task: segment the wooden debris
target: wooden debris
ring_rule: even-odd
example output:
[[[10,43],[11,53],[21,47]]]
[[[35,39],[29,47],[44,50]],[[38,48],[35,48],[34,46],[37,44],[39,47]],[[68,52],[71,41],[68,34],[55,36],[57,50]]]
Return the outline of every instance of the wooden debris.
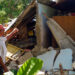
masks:
[[[15,53],[19,51],[20,49],[20,51],[24,49],[22,49],[10,44],[7,44],[7,53],[6,57],[12,59],[11,57],[15,54],[17,54]]]
[[[59,64],[60,71],[60,75],[64,75],[62,64]]]
[[[28,52],[26,53],[20,57],[19,57],[17,61],[20,63],[18,64],[23,64],[26,60],[34,56],[30,53],[32,52]]]
[[[73,40],[75,41],[75,16],[54,16],[53,18],[60,26],[60,28],[61,26],[64,30],[72,39]]]

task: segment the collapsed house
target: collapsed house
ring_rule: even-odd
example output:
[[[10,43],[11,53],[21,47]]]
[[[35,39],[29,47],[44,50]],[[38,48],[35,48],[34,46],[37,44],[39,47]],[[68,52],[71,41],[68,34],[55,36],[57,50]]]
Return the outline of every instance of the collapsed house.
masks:
[[[23,49],[29,47],[29,46],[33,46],[36,42],[35,41],[36,40],[35,33],[34,33],[36,31],[34,30],[35,29],[35,24],[36,22],[35,22],[35,18],[37,18],[35,17],[36,15],[35,14],[36,14],[36,6],[35,3],[32,2],[31,4],[27,7],[27,9],[23,11],[17,19],[11,26],[9,25],[10,27],[6,30],[6,34],[10,33],[16,27],[19,29],[19,33],[16,34],[16,36],[9,41],[13,44],[21,48],[23,48]],[[30,40],[33,39],[33,42]],[[26,42],[26,44],[23,43]],[[15,38],[16,40],[13,39]],[[15,43],[15,42],[17,42]],[[29,42],[29,43],[28,42]],[[28,44],[27,43],[28,43]]]
[[[31,57],[36,56],[42,55],[43,54],[50,50],[54,50],[56,51],[55,56],[59,54],[61,49],[62,49],[66,50],[64,49],[69,48],[72,50],[73,54],[73,60],[75,60],[75,31],[74,33],[75,25],[75,16],[55,16],[59,14],[58,10],[55,9],[40,3],[36,3],[36,1],[33,1],[20,15],[17,19],[10,27],[6,32],[6,34],[10,33],[16,26],[19,30],[19,32],[9,41],[7,42],[9,43],[16,46],[17,47],[19,47],[18,51],[19,50],[20,50],[24,51],[22,50],[28,49],[32,49],[31,52],[26,52],[28,53],[23,55],[24,52],[20,52],[20,51],[18,52],[17,57],[18,57],[18,54],[22,53],[22,57],[19,56],[21,58],[17,59],[20,64],[23,64],[25,60],[26,60]],[[14,60],[13,57],[15,57],[15,55],[12,55],[11,59]],[[11,45],[7,44],[7,47]],[[52,46],[55,49],[51,49]],[[22,62],[19,61],[22,60]],[[13,47],[15,46],[11,46]]]

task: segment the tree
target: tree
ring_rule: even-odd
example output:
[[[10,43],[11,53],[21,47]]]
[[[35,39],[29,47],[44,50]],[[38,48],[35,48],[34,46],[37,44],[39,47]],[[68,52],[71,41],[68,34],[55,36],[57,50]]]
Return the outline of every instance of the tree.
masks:
[[[6,23],[7,22],[11,19],[17,17],[26,7],[31,0],[0,0],[0,23]]]

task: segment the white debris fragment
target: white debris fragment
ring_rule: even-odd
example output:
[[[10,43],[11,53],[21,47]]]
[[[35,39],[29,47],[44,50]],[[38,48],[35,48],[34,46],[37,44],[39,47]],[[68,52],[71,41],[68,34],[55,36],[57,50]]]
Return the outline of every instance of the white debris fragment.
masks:
[[[56,60],[53,68],[59,68],[59,64],[62,64],[63,69],[72,69],[72,50],[70,49],[62,49],[61,51],[60,49],[60,54],[58,56]]]
[[[10,71],[3,74],[4,75],[15,75]]]
[[[56,50],[53,50],[49,51],[39,56],[36,57],[39,58],[43,60],[44,64],[42,70],[49,71],[52,69],[53,69],[53,62],[56,54]]]
[[[75,69],[75,60],[72,64],[72,68]]]
[[[45,72],[40,71],[35,75],[45,75]]]

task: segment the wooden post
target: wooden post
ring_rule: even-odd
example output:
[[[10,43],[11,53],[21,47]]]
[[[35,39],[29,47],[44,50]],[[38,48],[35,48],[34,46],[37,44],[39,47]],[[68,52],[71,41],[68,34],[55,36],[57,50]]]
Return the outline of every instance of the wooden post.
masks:
[[[59,64],[60,71],[60,75],[64,75],[64,73],[63,69],[62,64]]]

